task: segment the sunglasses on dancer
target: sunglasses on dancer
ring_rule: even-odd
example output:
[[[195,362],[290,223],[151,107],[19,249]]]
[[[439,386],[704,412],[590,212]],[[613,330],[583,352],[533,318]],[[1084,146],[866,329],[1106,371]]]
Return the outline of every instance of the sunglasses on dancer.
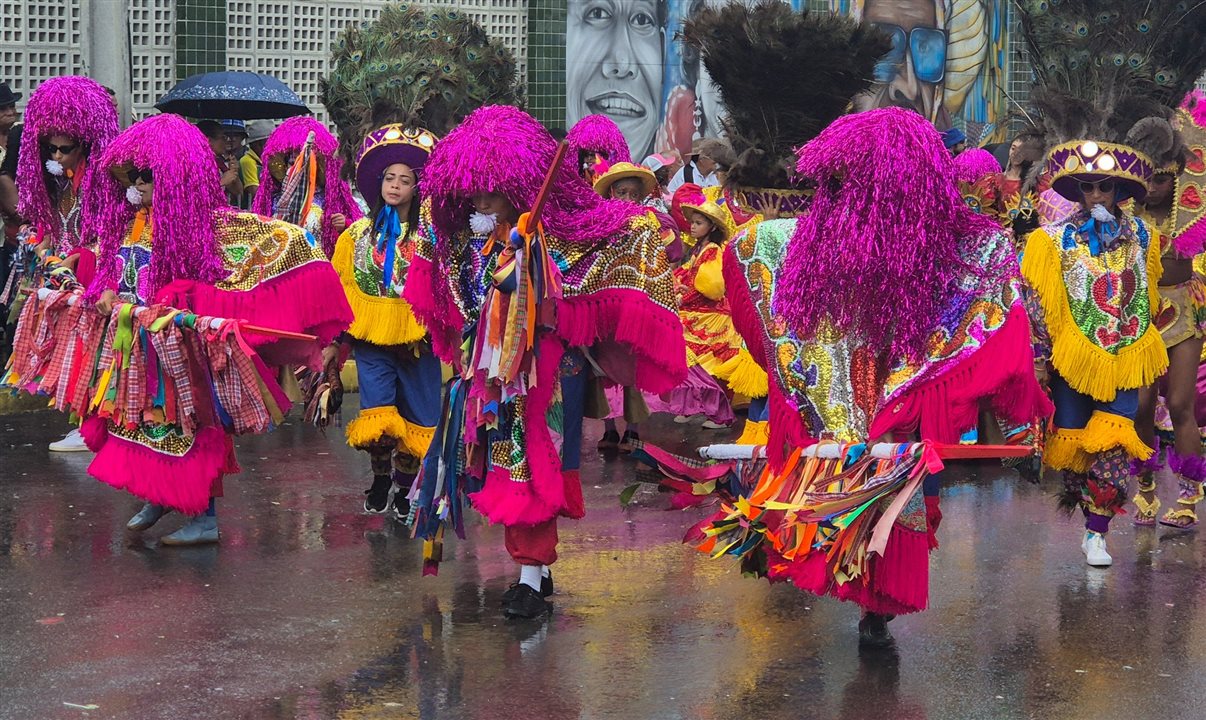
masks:
[[[64,156],[69,155],[75,151],[79,147],[78,143],[66,145],[58,145],[47,143],[46,147],[48,152],[50,155],[59,154]]]
[[[1094,182],[1086,181],[1081,181],[1079,185],[1081,192],[1086,194],[1095,190],[1105,193],[1111,193],[1115,188],[1115,182],[1112,178]]]
[[[131,185],[137,184],[140,180],[149,184],[153,183],[153,173],[151,169],[139,169],[135,168],[130,170],[127,174],[127,177]]]

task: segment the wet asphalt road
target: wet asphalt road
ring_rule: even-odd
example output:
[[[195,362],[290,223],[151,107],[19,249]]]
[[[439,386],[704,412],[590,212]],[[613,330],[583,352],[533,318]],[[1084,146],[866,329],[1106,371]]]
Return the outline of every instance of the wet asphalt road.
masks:
[[[620,509],[616,497],[633,475],[632,463],[585,453],[586,520],[563,523],[554,617],[546,623],[506,623],[498,611],[499,597],[516,575],[497,528],[474,525],[467,541],[450,541],[439,577],[420,577],[419,546],[391,521],[359,512],[369,462],[332,437],[292,424],[271,435],[239,442],[244,474],[228,481],[219,509],[222,545],[208,548],[162,548],[156,539],[181,524],[173,516],[140,537],[121,529],[139,502],[86,476],[88,454],[53,455],[44,446],[68,428],[62,415],[46,412],[0,418],[0,718],[516,718],[819,719],[1206,718],[1206,624],[1203,540],[1193,534],[1135,529],[1120,521],[1110,540],[1116,566],[1099,571],[1084,567],[1078,525],[1055,514],[1049,489],[1023,483],[1013,472],[985,465],[962,473],[944,490],[941,549],[933,555],[931,610],[893,622],[897,651],[859,654],[855,641],[856,608],[740,576],[732,560],[713,561],[681,545],[682,533],[706,511],[668,511],[665,496],[641,491],[634,507]],[[731,437],[665,423],[652,425],[646,438],[677,448]],[[587,446],[593,448],[600,426],[588,424]]]

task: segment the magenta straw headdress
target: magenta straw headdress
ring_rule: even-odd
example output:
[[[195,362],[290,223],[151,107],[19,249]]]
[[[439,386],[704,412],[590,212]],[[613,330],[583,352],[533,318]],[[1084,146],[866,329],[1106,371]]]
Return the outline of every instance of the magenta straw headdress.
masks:
[[[798,220],[777,286],[773,309],[801,336],[812,339],[827,325],[855,337],[876,353],[890,352],[889,362],[923,355],[929,334],[937,327],[944,306],[964,274],[976,271],[963,263],[959,249],[961,238],[977,237],[997,229],[991,220],[965,207],[955,184],[953,162],[934,127],[917,113],[898,108],[887,108],[841,117],[799,150],[798,174],[817,183],[809,213]]]
[[[62,76],[48,79],[41,83],[31,96],[25,111],[16,181],[18,189],[18,213],[31,223],[53,233],[57,238],[61,231],[61,218],[49,193],[42,146],[51,136],[62,135],[74,138],[84,145],[87,155],[81,188],[86,187],[90,177],[97,172],[98,159],[119,131],[117,113],[106,90],[97,82],[81,76]]]
[[[331,224],[331,217],[336,214],[344,215],[349,225],[361,217],[362,213],[352,196],[349,184],[343,177],[343,160],[338,151],[338,142],[325,126],[310,116],[300,116],[287,119],[268,138],[262,155],[265,171],[261,173],[261,184],[252,209],[260,215],[272,216],[274,203],[281,188],[280,183],[267,171],[271,158],[277,155],[296,153],[303,147],[309,133],[313,132],[315,139],[314,147],[322,161],[324,178],[321,232],[321,243],[328,257],[332,256],[339,233]]]
[[[973,148],[964,151],[954,158],[954,166],[956,181],[972,184],[987,176],[1001,173],[1002,169],[995,157],[989,151],[979,148]]]
[[[87,294],[94,299],[105,289],[115,287],[117,267],[116,257],[138,209],[128,201],[126,173],[131,169],[151,170],[153,175],[152,240],[149,291],[151,297],[172,280],[185,279],[211,283],[221,280],[227,275],[215,234],[216,212],[225,207],[225,200],[212,150],[203,134],[179,115],[165,114],[150,117],[133,125],[114,140],[97,163],[98,169],[85,189],[84,204],[90,211],[85,234],[92,231],[99,239],[97,274]]]
[[[582,117],[568,132],[566,138],[572,157],[576,158],[578,154],[584,151],[603,155],[609,166],[621,162],[632,162],[629,146],[620,129],[610,118],[602,114],[593,114]]]
[[[556,151],[556,142],[536,119],[515,107],[496,105],[477,109],[435,146],[420,183],[423,196],[431,199],[434,227],[441,238],[451,238],[468,227],[472,196],[480,193],[495,192],[504,195],[521,214],[531,209]],[[640,206],[623,201],[603,199],[577,175],[573,159],[568,156],[561,166],[542,215],[542,225],[555,237],[572,242],[587,242],[611,236],[622,230],[630,219],[646,212]]]

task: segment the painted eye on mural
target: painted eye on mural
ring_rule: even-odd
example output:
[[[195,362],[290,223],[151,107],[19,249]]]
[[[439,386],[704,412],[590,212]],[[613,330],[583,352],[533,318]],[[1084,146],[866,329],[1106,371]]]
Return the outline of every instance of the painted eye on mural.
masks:
[[[632,14],[629,19],[629,23],[633,28],[646,33],[654,30],[656,25],[656,19],[650,14],[643,11],[637,11]]]
[[[609,3],[595,3],[587,8],[583,15],[584,22],[594,25],[601,25],[608,24],[613,18],[613,14]]]

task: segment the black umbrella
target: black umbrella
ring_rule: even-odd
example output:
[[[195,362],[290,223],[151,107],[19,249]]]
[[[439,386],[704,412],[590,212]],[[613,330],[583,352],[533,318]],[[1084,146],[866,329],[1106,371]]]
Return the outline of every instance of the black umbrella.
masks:
[[[160,111],[193,118],[232,119],[248,120],[257,119],[274,119],[309,114],[309,109],[296,93],[275,77],[257,73],[238,71],[221,71],[191,76],[181,81],[160,99],[155,106]]]

